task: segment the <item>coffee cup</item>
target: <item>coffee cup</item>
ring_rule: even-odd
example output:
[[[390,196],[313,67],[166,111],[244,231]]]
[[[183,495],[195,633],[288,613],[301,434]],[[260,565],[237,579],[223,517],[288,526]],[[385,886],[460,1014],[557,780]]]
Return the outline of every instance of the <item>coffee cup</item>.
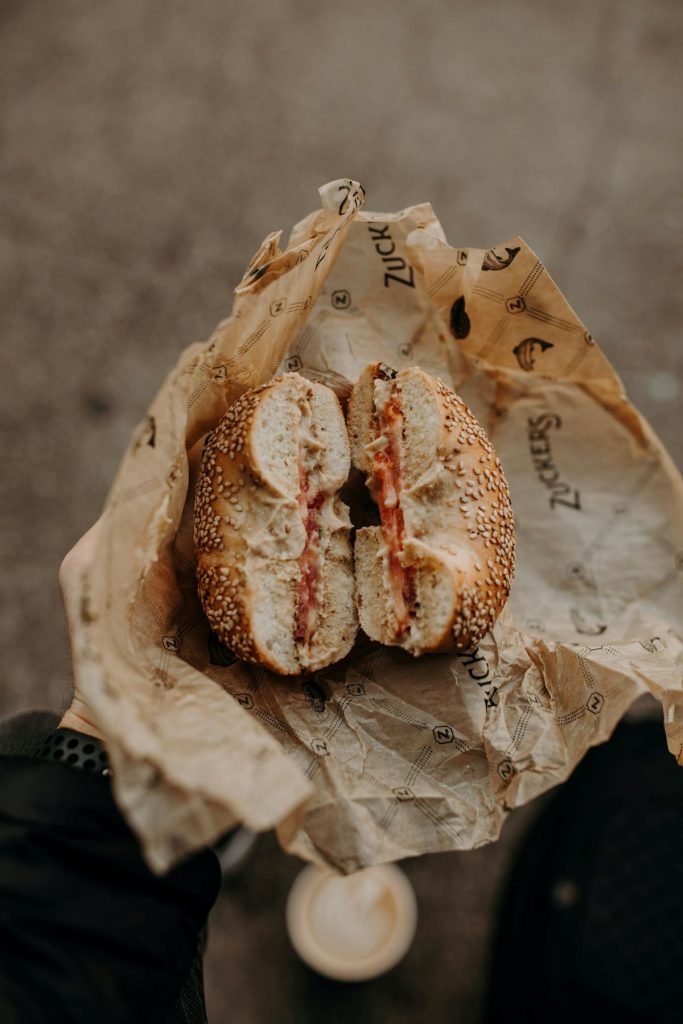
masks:
[[[287,927],[292,945],[302,960],[319,973],[333,979],[345,981],[362,981],[377,977],[395,966],[405,955],[413,941],[417,922],[417,906],[414,891],[404,872],[395,865],[382,865],[366,869],[348,876],[339,876],[309,864],[299,875],[290,890],[286,912]]]

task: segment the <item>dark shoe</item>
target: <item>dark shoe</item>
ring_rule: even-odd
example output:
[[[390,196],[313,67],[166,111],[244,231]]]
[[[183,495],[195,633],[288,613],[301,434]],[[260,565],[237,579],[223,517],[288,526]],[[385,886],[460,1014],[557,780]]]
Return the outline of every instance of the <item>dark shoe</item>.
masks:
[[[567,782],[557,790],[523,842],[504,893],[490,974],[487,1022],[540,1024],[598,1020],[623,1024],[670,1024],[680,1021],[683,1002],[683,771],[668,750],[662,724],[649,721],[620,725],[609,743],[592,749]]]

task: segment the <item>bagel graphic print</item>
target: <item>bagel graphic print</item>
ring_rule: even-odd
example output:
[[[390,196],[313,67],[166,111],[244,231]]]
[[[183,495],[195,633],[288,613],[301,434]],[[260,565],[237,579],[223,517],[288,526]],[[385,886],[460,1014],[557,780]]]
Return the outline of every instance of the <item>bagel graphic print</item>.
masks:
[[[535,368],[535,362],[534,355],[535,351],[544,352],[553,347],[553,343],[534,337],[529,337],[520,342],[513,348],[513,352],[522,370],[531,371]]]
[[[495,249],[491,249],[486,252],[482,265],[482,271],[498,271],[507,269],[520,251],[520,246],[515,247],[505,247],[506,256],[500,256]]]

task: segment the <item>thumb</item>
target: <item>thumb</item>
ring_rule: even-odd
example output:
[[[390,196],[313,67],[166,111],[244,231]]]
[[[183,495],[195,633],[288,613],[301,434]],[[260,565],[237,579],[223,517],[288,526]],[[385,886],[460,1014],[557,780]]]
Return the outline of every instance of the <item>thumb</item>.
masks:
[[[83,620],[84,577],[92,564],[103,519],[99,518],[64,557],[59,570],[59,582],[66,615],[72,649],[75,631],[79,622]]]

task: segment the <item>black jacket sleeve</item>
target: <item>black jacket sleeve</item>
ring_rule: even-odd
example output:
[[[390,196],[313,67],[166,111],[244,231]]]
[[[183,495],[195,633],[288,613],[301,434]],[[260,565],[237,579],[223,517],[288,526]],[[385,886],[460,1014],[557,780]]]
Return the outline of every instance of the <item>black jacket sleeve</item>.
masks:
[[[164,1021],[187,974],[196,951],[198,938],[220,888],[220,871],[215,855],[207,850],[190,859],[161,879],[151,874],[142,859],[137,841],[115,807],[108,778],[88,774],[57,762],[21,757],[0,757],[0,1020],[5,1024],[36,1024],[46,1022],[101,1024],[152,1024]]]

